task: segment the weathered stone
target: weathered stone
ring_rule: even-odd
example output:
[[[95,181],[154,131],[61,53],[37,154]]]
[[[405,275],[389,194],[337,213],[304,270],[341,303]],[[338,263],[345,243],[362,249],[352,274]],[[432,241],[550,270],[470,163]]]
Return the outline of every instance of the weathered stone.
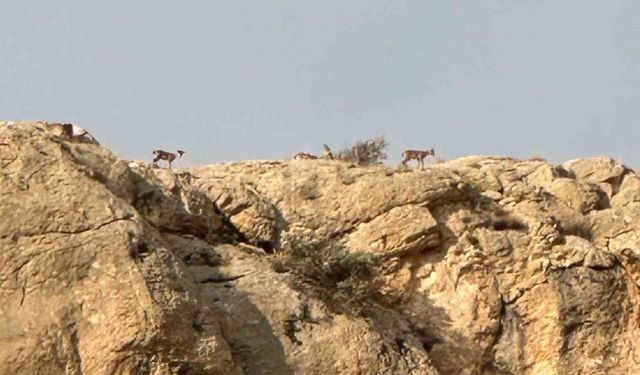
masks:
[[[306,291],[300,281],[292,282],[289,273],[277,273],[260,249],[235,242],[243,237],[205,194],[194,188],[184,174],[149,167],[143,163],[128,164],[117,160],[112,154],[93,145],[71,143],[55,135],[40,124],[19,124],[1,126],[2,167],[0,195],[12,198],[0,202],[0,283],[0,373],[29,374],[297,374],[357,373],[368,374],[437,374],[417,336],[407,326],[406,318],[394,310],[372,305],[369,313],[376,319],[336,312],[314,294]]]
[[[372,252],[386,256],[406,255],[406,252],[423,250],[440,244],[440,232],[436,221],[429,212],[427,208],[412,205],[396,207],[366,223],[359,224],[352,233],[348,234],[345,240],[345,246],[350,249]]]
[[[18,124],[0,127],[0,142],[8,144],[3,150],[0,196],[7,197],[0,206],[0,304],[0,373],[27,374],[118,374],[141,373],[169,374],[181,371],[233,374],[232,353],[216,324],[200,332],[191,327],[193,317],[207,308],[193,294],[194,284],[182,276],[186,270],[155,228],[151,227],[130,203],[135,193],[135,184],[127,167],[115,161],[112,155],[91,145],[67,143],[49,133],[42,125]]]
[[[594,157],[596,158],[579,159],[568,161],[563,164],[564,167],[574,172],[577,178],[590,182],[597,183],[605,183],[611,185],[613,194],[617,193],[622,182],[624,175],[630,171],[626,166],[618,163],[613,159],[608,157]]]
[[[638,357],[640,297],[640,205],[636,204],[640,180],[635,173],[609,159],[577,160],[556,167],[540,160],[522,161],[510,158],[468,157],[428,167],[423,171],[405,172],[382,166],[361,167],[330,160],[264,161],[213,165],[177,172],[121,161],[105,149],[56,136],[42,123],[2,123],[0,133],[0,216],[0,364],[0,373],[133,374],[465,374],[640,374]]]
[[[577,162],[564,166],[554,166],[541,161],[524,162],[508,158],[469,157],[433,166],[421,172],[394,173],[384,168],[351,168],[338,162],[310,162],[259,166],[255,163],[200,167],[192,171],[198,178],[197,186],[204,191],[221,179],[227,183],[223,193],[232,195],[238,184],[234,181],[239,175],[281,213],[286,226],[271,226],[286,241],[302,243],[331,241],[348,251],[370,253],[384,258],[385,276],[381,292],[398,300],[394,308],[408,318],[435,366],[441,373],[478,374],[517,374],[562,373],[569,363],[578,372],[628,373],[638,370],[638,360],[627,352],[639,338],[636,318],[638,278],[635,263],[638,239],[632,226],[640,215],[633,216],[631,204],[622,213],[608,207],[610,200],[617,205],[610,178],[587,178]],[[606,314],[609,302],[601,298],[608,293],[614,296],[616,314]],[[635,181],[627,174],[628,181],[620,185],[620,191],[631,191]],[[625,173],[615,167],[609,177]]]
[[[621,208],[627,205],[632,204],[640,203],[640,175],[632,174],[625,175],[618,192],[611,200],[611,205],[617,208]]]

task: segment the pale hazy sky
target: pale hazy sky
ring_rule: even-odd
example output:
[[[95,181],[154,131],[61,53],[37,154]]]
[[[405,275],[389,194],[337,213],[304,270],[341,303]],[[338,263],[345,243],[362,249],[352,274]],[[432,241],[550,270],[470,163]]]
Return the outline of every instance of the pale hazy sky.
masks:
[[[390,142],[391,164],[398,162],[403,148],[435,148],[448,158],[476,154],[529,157],[537,154],[558,162],[577,157],[608,154],[638,167],[640,159],[640,0],[445,0],[439,1],[271,0],[249,1],[75,0],[1,0],[0,5],[0,120],[35,119],[69,121],[84,127],[123,158],[150,158],[153,148],[185,149],[188,164],[247,159],[279,159],[300,151],[320,153],[322,142],[340,148],[361,139],[384,134]]]

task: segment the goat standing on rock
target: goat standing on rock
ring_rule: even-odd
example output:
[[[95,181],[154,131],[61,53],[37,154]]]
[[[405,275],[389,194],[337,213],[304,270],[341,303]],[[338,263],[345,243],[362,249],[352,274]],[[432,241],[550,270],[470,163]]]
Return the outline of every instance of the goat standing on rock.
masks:
[[[405,150],[402,154],[403,159],[402,164],[405,168],[408,161],[414,159],[418,162],[418,166],[419,166],[421,170],[424,169],[424,160],[427,156],[431,155],[431,156],[435,157],[435,152],[433,148],[429,149],[431,150],[426,150],[422,151],[418,150]]]
[[[177,158],[181,158],[185,152],[181,150],[177,150],[177,155],[173,153],[158,149],[153,151],[153,155],[154,153],[155,157],[153,160],[153,164],[156,165],[159,160],[163,160],[167,161],[169,165],[170,170],[172,166],[172,162]]]

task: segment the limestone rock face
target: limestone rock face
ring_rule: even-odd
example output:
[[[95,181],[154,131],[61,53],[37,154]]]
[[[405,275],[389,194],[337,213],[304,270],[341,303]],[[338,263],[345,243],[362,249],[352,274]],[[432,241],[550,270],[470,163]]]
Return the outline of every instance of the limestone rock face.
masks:
[[[468,157],[437,165],[420,172],[401,172],[382,167],[355,168],[337,161],[247,162],[193,168],[194,184],[218,202],[233,224],[250,227],[260,222],[260,231],[246,231],[248,241],[269,249],[286,249],[289,243],[329,242],[351,254],[372,254],[382,261],[384,283],[378,288],[384,295],[377,301],[405,317],[412,332],[420,340],[434,367],[442,374],[499,374],[582,373],[623,374],[640,372],[638,316],[639,257],[637,199],[638,175],[609,159],[574,161],[558,167],[542,161],[521,161],[509,158]],[[249,185],[254,195],[237,194]]]
[[[198,298],[196,285],[186,277],[187,269],[172,247],[163,238],[163,232],[140,214],[136,208],[146,190],[133,171],[107,151],[92,144],[74,144],[55,136],[44,125],[19,123],[0,127],[2,151],[0,245],[0,356],[0,373],[33,374],[171,374],[179,369],[193,373],[229,374],[234,372],[234,363],[230,349],[218,324],[212,324],[198,332],[192,322],[209,310]],[[163,196],[155,203],[179,210],[175,198]]]
[[[97,145],[76,142],[58,135],[43,123],[1,123],[0,128],[1,173],[0,194],[0,264],[0,374],[316,374],[339,373],[384,374],[437,374],[420,342],[399,312],[372,305],[367,314],[380,317],[373,321],[326,304],[318,295],[306,291],[303,284],[291,282],[289,272],[276,271],[263,250],[238,241],[251,235],[240,232],[205,194],[193,186],[190,172],[175,173],[139,163],[128,165]]]
[[[0,373],[14,374],[476,374],[640,374],[639,288],[640,284],[640,177],[628,168],[606,158],[575,160],[559,166],[536,160],[473,156],[431,166],[422,171],[399,171],[382,166],[360,167],[329,160],[260,161],[206,166],[175,172],[140,163],[126,163],[98,145],[60,136],[44,123],[0,123],[0,356]]]

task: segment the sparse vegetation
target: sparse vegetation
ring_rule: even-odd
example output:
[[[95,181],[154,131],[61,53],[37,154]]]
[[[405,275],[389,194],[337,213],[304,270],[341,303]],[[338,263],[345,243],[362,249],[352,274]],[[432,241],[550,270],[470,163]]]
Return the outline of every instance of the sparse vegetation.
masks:
[[[388,144],[383,135],[375,138],[364,141],[358,141],[356,144],[349,148],[343,149],[335,154],[336,159],[361,165],[368,165],[381,164],[383,160],[387,160],[387,155],[386,151]]]
[[[290,272],[294,276],[293,285],[303,287],[308,291],[309,286],[313,286],[313,291],[317,296],[325,301],[338,311],[348,313],[359,314],[364,306],[372,301],[381,301],[385,298],[379,291],[382,284],[380,259],[371,253],[348,251],[332,241],[322,241],[313,243],[289,243],[278,258],[274,259],[274,269],[278,272]]]

